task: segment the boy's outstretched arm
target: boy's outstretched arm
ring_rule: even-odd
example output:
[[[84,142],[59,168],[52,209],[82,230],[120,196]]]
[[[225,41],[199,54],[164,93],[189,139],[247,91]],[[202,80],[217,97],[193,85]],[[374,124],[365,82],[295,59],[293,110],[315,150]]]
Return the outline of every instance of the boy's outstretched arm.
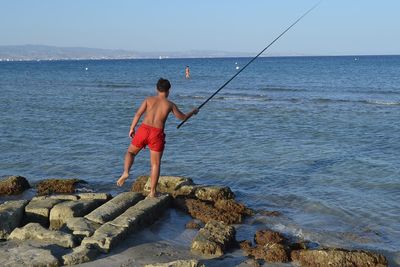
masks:
[[[172,106],[172,111],[176,118],[178,118],[180,120],[185,120],[189,118],[195,114],[196,114],[200,111],[196,108],[193,109],[193,110],[186,114],[180,111],[178,107],[173,103]]]
[[[143,114],[146,110],[147,106],[147,99],[145,99],[142,103],[138,110],[137,111],[133,119],[130,127],[129,136],[130,137],[132,138],[135,133],[135,128],[139,120]]]

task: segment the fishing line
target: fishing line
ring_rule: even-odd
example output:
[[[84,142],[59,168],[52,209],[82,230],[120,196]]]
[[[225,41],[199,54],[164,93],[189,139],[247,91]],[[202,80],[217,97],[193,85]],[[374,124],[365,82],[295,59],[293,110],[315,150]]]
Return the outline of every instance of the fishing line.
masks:
[[[287,32],[301,20],[313,10],[322,2],[322,0],[313,6],[308,10],[294,22],[284,31],[269,44],[262,50],[253,58],[242,68],[234,75],[227,81],[217,90],[206,100],[199,106],[196,108],[199,110],[209,101],[217,94],[228,84],[245,69],[255,60],[264,52],[271,46]],[[178,129],[191,117],[188,117],[180,123],[177,127]]]

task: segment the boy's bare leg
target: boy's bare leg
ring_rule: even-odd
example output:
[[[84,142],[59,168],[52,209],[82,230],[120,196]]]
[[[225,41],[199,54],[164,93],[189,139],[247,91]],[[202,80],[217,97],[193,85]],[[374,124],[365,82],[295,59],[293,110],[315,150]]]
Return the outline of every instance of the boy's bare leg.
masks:
[[[129,173],[132,166],[133,165],[135,156],[140,152],[141,148],[139,148],[130,144],[127,151],[125,155],[124,165],[124,169],[123,173],[118,180],[117,183],[118,186],[122,186],[125,182],[128,177],[129,177]]]
[[[163,153],[164,152],[158,152],[150,150],[151,170],[151,179],[150,183],[151,187],[149,196],[152,197],[153,197],[157,196],[157,192],[156,189],[160,173],[160,168],[161,160]]]

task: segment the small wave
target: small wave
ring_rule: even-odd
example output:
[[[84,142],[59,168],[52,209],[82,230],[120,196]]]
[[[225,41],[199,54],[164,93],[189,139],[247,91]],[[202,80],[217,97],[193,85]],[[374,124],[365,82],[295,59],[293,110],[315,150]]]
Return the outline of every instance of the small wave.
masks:
[[[383,105],[391,106],[394,105],[400,105],[400,101],[394,101],[374,100],[360,100],[340,99],[336,99],[322,98],[319,98],[311,100],[318,103],[359,103],[364,104]]]
[[[139,87],[137,85],[129,84],[101,84],[101,83],[96,86],[96,87],[105,88],[135,88]]]
[[[378,89],[372,90],[373,89],[368,90],[364,90],[364,87],[360,87],[359,90],[350,90],[346,92],[358,94],[360,93],[363,94],[376,94],[387,95],[391,95],[395,94],[396,95],[400,94],[400,90],[382,90]],[[352,88],[354,88],[353,86]]]
[[[307,90],[299,88],[298,89],[294,88],[275,87],[266,87],[258,89],[261,91],[278,92],[303,92],[307,91]]]
[[[192,95],[184,95],[180,94],[176,96],[180,97],[178,98],[194,99],[205,99],[206,97],[207,96]]]
[[[267,101],[271,99],[265,96],[255,95],[225,95],[223,96],[215,96],[214,98],[215,100],[232,101],[238,100],[241,101]],[[182,98],[197,99],[204,99],[209,96],[184,95],[177,95]]]
[[[400,101],[391,101],[375,100],[368,100],[364,101],[361,101],[367,103],[367,104],[382,105],[386,105],[390,106],[395,105],[400,105]]]
[[[311,100],[318,103],[345,103],[358,102],[360,101],[355,101],[343,99],[338,99],[322,98],[318,98]]]
[[[71,83],[70,85],[75,87],[98,88],[136,88],[140,87],[137,85],[126,83],[103,83],[99,82],[101,83]]]
[[[244,97],[236,96],[238,97],[232,96],[227,96],[223,97],[219,97],[218,99],[223,100],[231,100],[248,101],[266,101],[270,100],[269,98],[265,97]]]

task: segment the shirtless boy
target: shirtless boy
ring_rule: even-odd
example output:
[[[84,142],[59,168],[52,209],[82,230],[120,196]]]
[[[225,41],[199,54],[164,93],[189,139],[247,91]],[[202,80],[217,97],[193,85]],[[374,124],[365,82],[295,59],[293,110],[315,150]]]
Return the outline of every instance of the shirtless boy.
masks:
[[[133,164],[135,156],[147,145],[150,150],[151,172],[151,188],[149,196],[154,198],[156,195],[156,187],[159,179],[161,159],[162,158],[165,142],[164,126],[170,111],[180,120],[184,120],[198,113],[198,109],[194,109],[190,112],[186,114],[182,113],[174,103],[168,100],[169,90],[171,86],[168,80],[160,78],[157,83],[157,95],[146,98],[137,111],[132,122],[129,133],[129,137],[133,138],[125,156],[124,165],[124,172],[118,180],[117,185],[121,187],[129,176],[129,172]],[[135,128],[139,120],[144,113],[145,115],[141,125],[139,127],[135,133]]]

